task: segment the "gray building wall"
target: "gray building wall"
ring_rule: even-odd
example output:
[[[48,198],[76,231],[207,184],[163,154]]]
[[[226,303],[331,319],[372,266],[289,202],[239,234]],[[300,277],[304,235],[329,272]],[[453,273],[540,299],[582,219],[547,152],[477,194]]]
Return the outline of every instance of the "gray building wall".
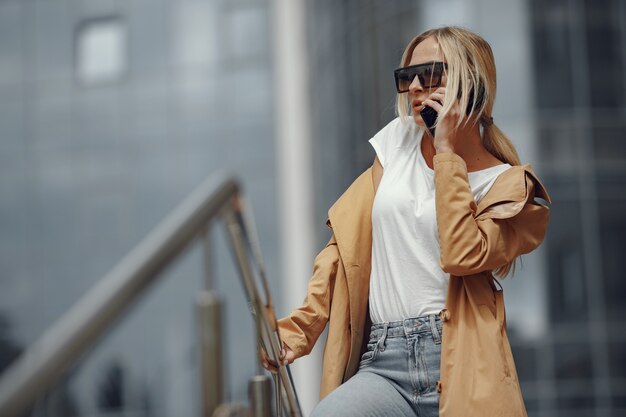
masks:
[[[52,0],[12,1],[0,1],[0,300],[2,356],[5,366],[22,347],[29,345],[172,210],[189,192],[210,174],[221,169],[238,174],[256,216],[272,288],[278,296],[277,235],[270,30],[267,3],[259,1],[187,1],[145,0],[111,1]],[[202,281],[202,259],[197,245],[167,273],[123,323],[69,375],[65,383],[36,407],[35,415],[95,415],[123,408],[128,415],[197,415],[199,385],[193,301]],[[226,313],[227,398],[246,400],[247,378],[255,373],[256,346],[250,316],[222,230],[214,230],[219,290],[228,295]],[[77,73],[81,57],[77,52],[82,29],[103,20],[116,22],[124,34],[122,68],[113,79],[86,84]]]

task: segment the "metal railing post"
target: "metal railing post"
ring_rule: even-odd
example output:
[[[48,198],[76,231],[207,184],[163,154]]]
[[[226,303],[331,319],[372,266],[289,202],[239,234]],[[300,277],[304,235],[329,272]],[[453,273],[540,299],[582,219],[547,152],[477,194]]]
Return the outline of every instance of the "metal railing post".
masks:
[[[222,303],[215,291],[201,291],[198,296],[196,302],[198,321],[198,331],[200,347],[201,368],[200,366],[202,409],[202,417],[211,417],[223,400],[223,388],[222,315]]]
[[[269,377],[262,375],[256,375],[251,378],[249,382],[249,397],[250,417],[272,417],[272,383]]]

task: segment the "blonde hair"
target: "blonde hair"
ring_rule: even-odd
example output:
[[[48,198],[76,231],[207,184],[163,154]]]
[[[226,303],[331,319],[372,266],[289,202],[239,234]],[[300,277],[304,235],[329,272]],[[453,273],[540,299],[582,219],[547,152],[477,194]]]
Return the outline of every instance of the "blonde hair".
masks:
[[[428,30],[413,38],[406,47],[401,60],[400,67],[409,66],[415,46],[432,36],[439,45],[447,63],[446,78],[446,93],[439,119],[443,118],[450,110],[457,99],[462,109],[470,108],[470,116],[458,119],[457,128],[463,124],[479,122],[483,126],[481,138],[484,147],[498,159],[512,165],[520,165],[518,153],[509,138],[493,123],[492,114],[496,93],[496,67],[491,47],[482,37],[464,28],[451,26]],[[396,99],[396,111],[403,121],[408,117],[410,107],[408,93],[398,93]],[[493,270],[495,274],[502,277],[515,272],[515,260]]]

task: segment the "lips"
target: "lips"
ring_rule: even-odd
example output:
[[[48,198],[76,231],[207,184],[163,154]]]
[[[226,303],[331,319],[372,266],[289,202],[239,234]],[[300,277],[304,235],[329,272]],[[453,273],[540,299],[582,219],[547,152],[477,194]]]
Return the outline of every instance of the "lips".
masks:
[[[412,101],[412,106],[413,108],[420,107],[422,105],[422,101],[417,99],[413,100]]]

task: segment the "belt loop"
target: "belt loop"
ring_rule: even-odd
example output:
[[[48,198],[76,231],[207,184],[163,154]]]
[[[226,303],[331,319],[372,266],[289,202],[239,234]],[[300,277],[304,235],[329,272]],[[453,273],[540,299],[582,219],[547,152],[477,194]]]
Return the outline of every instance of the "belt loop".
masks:
[[[388,324],[386,321],[383,325],[383,332],[382,336],[379,340],[378,343],[379,347],[379,351],[382,352],[385,350],[385,344],[388,328]]]
[[[438,344],[440,341],[440,337],[436,324],[435,320],[435,316],[434,314],[430,314],[429,316],[431,329],[432,331],[434,342]]]

